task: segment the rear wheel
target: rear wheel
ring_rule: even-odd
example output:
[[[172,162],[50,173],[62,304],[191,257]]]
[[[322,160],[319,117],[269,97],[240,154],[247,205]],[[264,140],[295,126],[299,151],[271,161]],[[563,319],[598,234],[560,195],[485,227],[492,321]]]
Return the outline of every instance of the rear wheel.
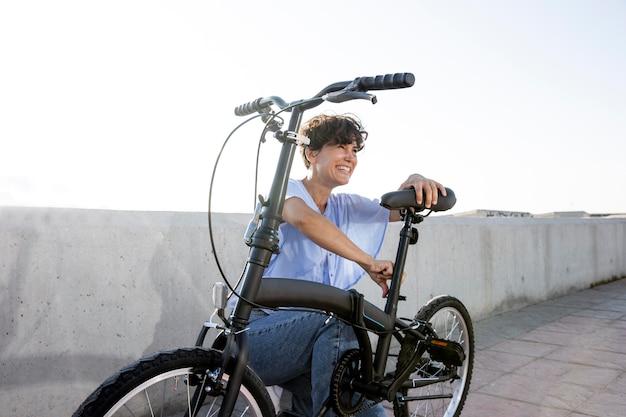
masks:
[[[210,373],[219,372],[222,355],[220,351],[196,347],[178,349],[156,353],[129,365],[110,378],[88,397],[75,413],[73,417],[128,417],[148,416],[179,417],[217,415],[223,399],[223,390],[217,389],[211,383]],[[232,415],[256,417],[274,417],[276,412],[262,381],[250,369],[246,368],[237,401]],[[228,369],[223,376],[224,383],[228,381],[229,374]]]
[[[458,343],[463,348],[464,356],[461,365],[446,364],[432,357],[424,346],[420,346],[415,338],[408,336],[402,342],[397,364],[397,372],[401,372],[406,366],[412,357],[416,349],[422,349],[423,353],[416,366],[411,373],[408,380],[400,391],[401,397],[394,402],[394,417],[459,417],[469,390],[472,372],[474,355],[474,339],[473,328],[470,317],[466,309],[458,299],[448,296],[439,296],[430,301],[416,314],[415,322],[426,322],[430,324],[437,338]],[[444,379],[440,382],[425,384],[418,386],[419,382],[425,383],[428,378],[433,379],[437,378]]]

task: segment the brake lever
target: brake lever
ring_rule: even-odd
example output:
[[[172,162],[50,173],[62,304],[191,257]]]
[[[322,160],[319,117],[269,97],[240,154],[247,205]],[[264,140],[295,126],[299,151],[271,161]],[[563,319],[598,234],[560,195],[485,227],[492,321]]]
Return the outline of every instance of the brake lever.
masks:
[[[361,99],[368,100],[375,104],[377,103],[377,99],[375,95],[365,92],[345,90],[341,90],[339,91],[333,92],[326,94],[321,98],[324,100],[333,103],[340,103],[351,100],[357,99]]]

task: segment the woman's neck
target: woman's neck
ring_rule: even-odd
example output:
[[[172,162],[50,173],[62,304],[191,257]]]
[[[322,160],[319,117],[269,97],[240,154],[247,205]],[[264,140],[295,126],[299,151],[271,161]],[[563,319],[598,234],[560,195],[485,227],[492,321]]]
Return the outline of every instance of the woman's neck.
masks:
[[[307,177],[302,180],[303,184],[317,206],[321,214],[323,214],[326,208],[327,203],[332,190],[331,189],[320,184],[308,177]]]

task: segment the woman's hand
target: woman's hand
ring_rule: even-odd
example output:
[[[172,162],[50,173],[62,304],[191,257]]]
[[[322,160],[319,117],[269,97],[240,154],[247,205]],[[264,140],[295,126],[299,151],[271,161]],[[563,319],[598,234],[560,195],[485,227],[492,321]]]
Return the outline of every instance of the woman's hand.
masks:
[[[423,204],[426,208],[430,208],[432,205],[437,204],[439,193],[440,191],[443,196],[446,196],[446,191],[444,186],[436,181],[427,178],[419,174],[412,174],[400,185],[399,190],[403,190],[413,188],[415,189],[416,197],[416,203],[420,205]],[[395,210],[390,211],[389,220],[393,222],[401,220],[399,211]]]
[[[385,298],[389,290],[388,283],[386,282],[392,278],[394,265],[392,261],[386,260],[374,260],[373,257],[370,263],[360,265],[366,271],[373,281],[377,283],[382,289],[382,297]]]
[[[414,188],[416,193],[416,202],[419,204],[424,204],[425,208],[430,208],[432,205],[437,204],[438,196],[438,191],[444,196],[446,196],[446,191],[444,186],[436,181],[427,178],[419,174],[412,174],[403,182],[399,188],[399,190]]]

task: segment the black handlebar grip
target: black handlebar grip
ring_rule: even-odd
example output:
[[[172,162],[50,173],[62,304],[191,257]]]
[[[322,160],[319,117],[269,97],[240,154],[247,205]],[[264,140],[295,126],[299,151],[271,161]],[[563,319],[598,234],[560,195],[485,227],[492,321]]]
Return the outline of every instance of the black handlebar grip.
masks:
[[[234,111],[236,116],[244,116],[252,114],[263,111],[267,106],[262,102],[264,98],[258,98],[258,99],[236,107]]]
[[[361,77],[358,82],[361,89],[365,91],[370,90],[385,90],[390,89],[405,88],[413,86],[415,82],[415,76],[411,73],[396,73],[394,74],[379,75],[374,77]]]

